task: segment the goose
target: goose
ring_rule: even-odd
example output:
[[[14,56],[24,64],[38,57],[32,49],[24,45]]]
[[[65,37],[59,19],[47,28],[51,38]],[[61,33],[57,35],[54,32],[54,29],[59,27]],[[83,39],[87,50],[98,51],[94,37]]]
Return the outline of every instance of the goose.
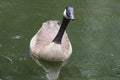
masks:
[[[66,29],[68,25],[71,20],[74,20],[74,8],[72,7],[66,7],[63,13],[63,17],[62,24],[57,20],[49,20],[43,23],[41,28],[38,31],[32,38],[30,42],[30,55],[36,59],[41,59],[43,60],[56,62],[57,61],[64,61],[69,59],[72,53],[72,48],[71,43],[66,32]]]

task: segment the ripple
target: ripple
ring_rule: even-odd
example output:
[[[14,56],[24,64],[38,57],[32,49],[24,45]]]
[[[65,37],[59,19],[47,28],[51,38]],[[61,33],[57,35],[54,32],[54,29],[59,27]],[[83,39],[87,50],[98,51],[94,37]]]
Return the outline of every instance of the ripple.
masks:
[[[112,52],[111,54],[112,58],[114,55]]]
[[[3,56],[4,58],[8,60],[11,64],[13,64],[13,60],[9,57],[7,56]]]
[[[2,47],[2,44],[0,44],[0,47]]]
[[[21,61],[26,60],[28,60],[26,58],[22,57],[18,59]]]
[[[119,69],[118,68],[114,68],[111,70],[115,71]]]
[[[13,39],[20,39],[24,37],[20,35],[16,35],[11,37]]]
[[[1,8],[8,7],[12,6],[14,4],[10,4],[12,3],[7,1],[2,1],[1,0],[0,5]]]

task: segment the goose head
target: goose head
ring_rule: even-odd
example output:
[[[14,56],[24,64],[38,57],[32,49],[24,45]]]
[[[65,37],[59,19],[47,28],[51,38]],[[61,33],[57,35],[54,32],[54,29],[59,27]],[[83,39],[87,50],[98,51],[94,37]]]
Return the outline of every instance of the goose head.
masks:
[[[72,7],[66,7],[63,13],[64,18],[71,20],[74,20],[74,8]]]

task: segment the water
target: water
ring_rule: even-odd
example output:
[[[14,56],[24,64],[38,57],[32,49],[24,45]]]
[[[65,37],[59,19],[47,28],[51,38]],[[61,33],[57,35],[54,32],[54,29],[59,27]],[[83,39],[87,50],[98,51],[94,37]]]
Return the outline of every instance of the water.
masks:
[[[46,74],[42,67],[38,66],[32,59],[29,55],[29,42],[32,37],[37,31],[40,27],[44,21],[51,19],[57,19],[61,21],[62,17],[62,13],[65,7],[69,5],[74,7],[75,9],[75,17],[76,19],[70,23],[68,28],[67,31],[73,47],[73,53],[70,59],[67,64],[63,67],[62,68],[58,80],[120,80],[120,33],[119,35],[120,29],[120,1],[118,0],[75,0],[77,1],[72,0],[66,1],[68,0],[51,0],[53,1],[47,0],[23,0],[25,1],[19,0],[0,0],[0,80],[47,80],[46,75],[45,77]]]

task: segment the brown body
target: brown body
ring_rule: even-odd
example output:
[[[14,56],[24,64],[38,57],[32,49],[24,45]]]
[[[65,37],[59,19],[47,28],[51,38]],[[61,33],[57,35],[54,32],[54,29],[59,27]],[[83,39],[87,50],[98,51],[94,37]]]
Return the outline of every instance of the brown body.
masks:
[[[30,45],[31,55],[35,57],[35,58],[42,59],[50,61],[63,61],[67,60],[70,56],[72,52],[72,49],[71,44],[69,40],[66,32],[64,32],[62,39],[61,44],[57,44],[51,41],[53,41],[53,40],[57,34],[60,28],[60,26],[58,22],[59,21],[53,20],[54,21],[50,20],[46,22],[45,22],[40,29],[31,40]]]

